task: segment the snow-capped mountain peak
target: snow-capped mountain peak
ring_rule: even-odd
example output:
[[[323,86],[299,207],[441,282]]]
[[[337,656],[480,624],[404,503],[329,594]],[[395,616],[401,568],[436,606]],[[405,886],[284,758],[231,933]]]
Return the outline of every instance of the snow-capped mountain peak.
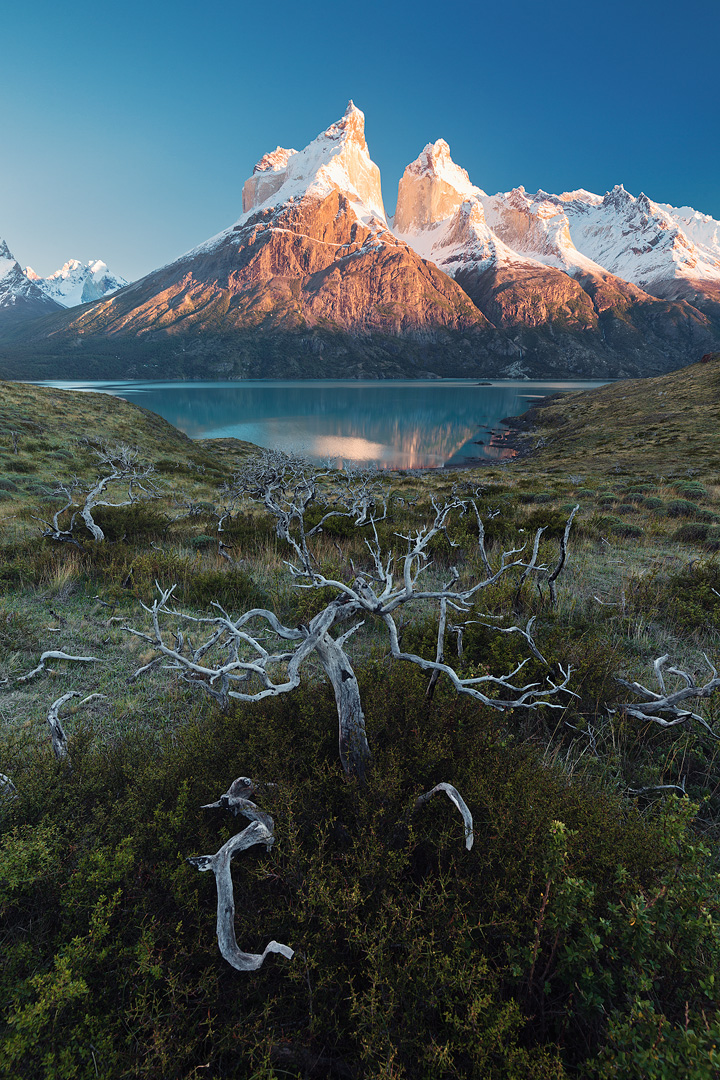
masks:
[[[280,147],[260,160],[255,167],[252,175],[244,184],[242,196],[243,215],[236,224],[243,225],[250,214],[261,208],[269,209],[305,197],[324,198],[333,190],[339,190],[350,199],[359,218],[367,225],[374,220],[385,227],[385,213],[382,199],[379,169],[370,157],[364,135],[365,115],[350,101],[344,115],[301,151],[287,150]]]
[[[482,197],[485,193],[471,183],[467,172],[452,160],[448,143],[442,138],[433,143],[428,143],[415,161],[408,165],[399,184],[397,206],[394,219],[395,230],[401,234],[408,234],[434,225],[451,217],[464,202]]]
[[[569,220],[571,236],[577,248],[612,273],[656,295],[683,295],[686,282],[709,283],[715,288],[720,287],[720,223],[687,208],[682,212],[654,202],[643,193],[636,197],[617,184],[600,202],[592,204],[582,199],[565,201],[565,210]]]
[[[41,290],[36,282],[27,278],[4,240],[0,237],[0,319],[4,322],[11,320],[17,322],[45,314],[52,310],[57,309],[57,305]]]
[[[24,274],[27,280],[34,283],[45,295],[63,307],[72,307],[100,299],[128,284],[124,278],[112,274],[102,260],[91,260],[86,265],[75,259],[70,259],[58,270],[47,278],[42,278],[29,266],[25,268]]]

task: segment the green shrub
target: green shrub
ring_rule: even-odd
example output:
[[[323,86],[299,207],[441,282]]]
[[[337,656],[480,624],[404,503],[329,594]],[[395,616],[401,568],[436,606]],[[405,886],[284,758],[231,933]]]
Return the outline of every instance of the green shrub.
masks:
[[[717,520],[717,516],[712,512],[699,508],[696,503],[683,499],[677,499],[669,501],[664,512],[671,517],[693,517],[699,520],[708,521],[712,521]]]
[[[707,539],[710,526],[706,523],[696,522],[689,522],[684,524],[674,532],[672,538],[673,540],[688,543],[702,543]]]
[[[205,534],[201,534],[192,538],[189,541],[190,546],[197,550],[205,550],[218,543],[218,537]]]
[[[649,609],[670,622],[686,630],[700,632],[713,628],[720,629],[720,564],[715,558],[700,562],[694,562],[682,569],[674,572],[660,571],[640,582],[637,594],[637,604],[645,610]]]
[[[456,1076],[485,1080],[565,1080],[648,1048],[644,1028],[633,1046],[630,1034],[645,999],[673,1032],[688,1015],[695,1031],[714,1007],[713,977],[718,968],[718,899],[713,858],[688,832],[693,808],[673,801],[656,813],[646,813],[590,782],[575,783],[495,725],[492,715],[438,686],[435,702],[424,700],[426,677],[413,668],[377,662],[358,672],[376,761],[364,791],[343,779],[337,766],[335,706],[328,686],[309,685],[294,694],[217,715],[205,700],[174,698],[175,730],[160,741],[127,729],[114,738],[111,752],[75,737],[72,771],[60,771],[49,755],[37,755],[15,777],[20,795],[0,821],[0,908],[4,930],[0,993],[3,1003],[1,1077],[50,1076],[79,1080],[191,1076],[200,1060],[216,1076],[304,1075],[308,1062],[321,1060],[325,1075],[342,1075],[349,1064],[367,1078],[393,1075],[411,1080]],[[235,974],[217,954],[214,880],[186,863],[188,854],[213,852],[243,825],[221,811],[202,811],[240,773],[274,781],[257,800],[275,817],[276,843],[269,853],[257,847],[239,857],[234,873],[237,937],[241,947],[257,951],[273,937],[297,949],[292,963],[272,956],[256,974]],[[412,813],[418,794],[444,778],[456,783],[475,816],[475,845],[467,852],[458,815],[443,797]],[[698,1069],[712,1064],[712,1041],[704,1036],[696,1041]]]
[[[695,501],[703,501],[707,499],[709,494],[706,488],[700,483],[696,481],[686,480],[679,480],[674,482],[670,485],[672,489],[678,493],[683,499]]]
[[[113,542],[123,540],[130,543],[162,538],[167,530],[169,522],[168,516],[152,503],[138,502],[129,506],[109,507],[99,506],[93,510],[93,518],[102,529],[108,542]]]

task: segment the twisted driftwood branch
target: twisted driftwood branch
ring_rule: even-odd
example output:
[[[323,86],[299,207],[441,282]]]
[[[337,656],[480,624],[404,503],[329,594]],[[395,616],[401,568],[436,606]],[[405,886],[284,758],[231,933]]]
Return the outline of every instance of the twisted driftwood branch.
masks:
[[[3,773],[0,773],[0,796],[7,798],[17,798],[17,790],[11,778]]]
[[[434,518],[411,535],[397,534],[407,547],[399,558],[381,548],[374,514],[382,501],[383,517],[388,507],[365,479],[347,484],[337,497],[337,505],[311,529],[305,528],[305,514],[318,493],[318,480],[327,474],[311,473],[309,464],[268,454],[243,479],[245,493],[261,500],[275,518],[277,534],[291,547],[295,561],[286,563],[297,588],[329,588],[336,594],[324,608],[304,625],[287,628],[267,609],[253,609],[234,619],[215,602],[216,616],[201,619],[170,607],[173,588],[161,590],[151,607],[143,606],[152,618],[151,634],[125,626],[125,630],[152,644],[171,670],[179,671],[182,679],[201,687],[226,709],[231,699],[253,702],[293,691],[300,683],[300,666],[313,654],[318,658],[334,690],[338,715],[340,759],[346,772],[363,779],[370,757],[357,678],[345,647],[362,620],[343,633],[333,633],[334,627],[360,616],[382,620],[389,631],[391,656],[415,664],[432,675],[427,696],[431,697],[439,675],[446,674],[456,689],[497,710],[562,706],[551,699],[568,690],[570,671],[560,668],[562,682],[516,684],[514,680],[527,660],[503,677],[485,674],[462,678],[443,659],[448,609],[467,616],[481,591],[494,585],[515,567],[522,570],[522,581],[531,573],[548,573],[548,567],[537,563],[542,530],[537,531],[528,563],[522,557],[527,545],[503,551],[493,567],[484,548],[482,521],[475,505],[485,577],[463,588],[458,570],[452,567],[450,580],[438,589],[423,589],[419,580],[430,565],[430,544],[440,532],[445,535],[452,512],[466,513],[467,504],[456,497],[442,505],[433,500]],[[335,513],[354,517],[356,527],[368,525],[372,536],[365,541],[370,558],[370,569],[360,571],[351,564],[354,581],[327,577],[318,570],[307,543]],[[440,614],[435,660],[429,660],[401,650],[393,613],[411,600],[439,604]],[[196,649],[178,628],[174,643],[162,622],[169,615],[207,628],[211,635]],[[532,637],[533,618],[525,627],[503,628],[503,632],[521,634],[534,656],[548,666]],[[566,528],[560,560],[551,577],[556,579],[564,563],[572,514]],[[268,643],[274,636],[288,645],[273,653]],[[132,675],[131,680],[156,666],[156,657]],[[455,627],[460,650],[462,632]]]
[[[69,691],[53,702],[48,712],[47,717],[55,757],[59,760],[64,760],[67,756],[67,738],[62,725],[62,720],[60,716],[60,710],[65,703],[75,697],[82,697],[81,693],[77,691]],[[108,700],[104,694],[94,693],[86,697],[78,704],[78,708],[82,707],[94,700]]]
[[[233,855],[257,844],[265,844],[268,850],[274,842],[273,832],[263,822],[256,820],[224,844],[215,855],[188,856],[188,861],[202,871],[212,870],[215,876],[217,891],[217,936],[221,955],[238,971],[253,971],[259,969],[268,953],[278,953],[291,960],[295,950],[271,940],[261,954],[245,953],[238,947],[234,927],[235,905],[230,863]]]
[[[705,654],[703,655],[711,673],[711,678],[703,686],[698,686],[690,674],[680,669],[666,666],[670,656],[666,654],[655,660],[653,665],[660,692],[654,691],[637,682],[617,679],[618,683],[645,700],[638,702],[620,702],[618,707],[631,716],[667,728],[695,721],[715,740],[720,741],[720,737],[703,717],[689,709],[681,708],[682,702],[707,698],[720,688],[720,678],[716,669]],[[679,689],[669,691],[665,681],[665,674],[682,679],[685,685]]]
[[[93,510],[97,507],[122,507],[132,505],[142,498],[150,499],[160,497],[154,481],[155,466],[138,464],[139,451],[124,444],[114,447],[107,447],[95,452],[107,475],[100,476],[89,490],[82,494],[83,484],[76,475],[69,482],[59,482],[52,493],[65,499],[63,506],[53,514],[52,523],[44,521],[43,537],[71,543],[80,546],[73,532],[76,521],[80,517],[94,541],[103,541],[106,535],[93,518]],[[111,502],[101,498],[109,486],[120,483],[127,484],[127,498],[119,502]],[[72,511],[67,529],[62,527],[60,520],[67,511]]]

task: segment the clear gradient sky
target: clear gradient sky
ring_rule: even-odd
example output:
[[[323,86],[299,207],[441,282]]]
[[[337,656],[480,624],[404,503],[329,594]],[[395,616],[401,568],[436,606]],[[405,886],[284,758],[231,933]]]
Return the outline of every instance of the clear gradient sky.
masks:
[[[134,280],[231,224],[241,213],[241,186],[258,158],[278,144],[300,149],[344,112],[349,97],[365,112],[369,151],[381,169],[386,210],[394,209],[399,176],[427,142],[443,137],[474,183],[491,193],[519,185],[556,192],[582,187],[602,194],[616,183],[661,202],[691,206],[720,219],[720,94],[718,90],[719,0],[568,2],[421,0],[358,0],[352,3],[225,0],[124,0],[120,4],[35,0],[3,4],[0,133],[0,233],[20,262],[47,276],[69,258],[103,258],[112,270]]]

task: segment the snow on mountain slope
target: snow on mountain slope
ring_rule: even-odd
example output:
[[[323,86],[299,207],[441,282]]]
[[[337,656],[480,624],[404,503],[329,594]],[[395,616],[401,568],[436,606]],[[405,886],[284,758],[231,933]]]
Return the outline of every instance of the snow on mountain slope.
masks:
[[[588,273],[602,273],[604,268],[595,261],[578,251],[571,237],[570,224],[561,198],[540,190],[534,195],[529,195],[521,185],[509,192],[482,197],[487,221],[500,238],[513,250],[545,265],[554,267],[572,276]]]
[[[58,310],[58,305],[43,293],[35,283],[26,278],[20,266],[10,251],[6,242],[0,239],[0,322],[4,325],[10,322],[19,322]]]
[[[712,292],[720,286],[720,245],[718,241],[719,224],[712,219],[689,208],[678,209],[654,203],[643,194],[636,197],[617,185],[598,202],[598,197],[576,192],[564,197],[565,211],[569,220],[571,238],[578,249],[612,273],[656,295],[672,298],[686,295],[687,282],[693,282],[700,291],[707,286]]]
[[[243,186],[242,195],[243,212],[234,224],[185,253],[173,263],[159,269],[164,271],[195,257],[206,255],[223,246],[231,239],[238,239],[250,221],[261,215],[269,228],[271,218],[278,218],[289,210],[296,210],[310,201],[318,204],[333,192],[342,194],[354,219],[375,235],[375,244],[394,239],[389,232],[382,198],[380,171],[369,155],[364,132],[364,114],[351,100],[342,118],[327,129],[301,151],[279,147],[262,157]]]
[[[364,136],[364,114],[350,101],[342,119],[331,126],[300,152],[279,147],[259,161],[243,188],[243,215],[236,224],[242,224],[247,215],[261,207],[280,204],[308,196],[323,198],[333,189],[341,191],[352,199],[359,219],[368,225],[374,217],[387,226],[381,191],[380,171],[370,157]]]
[[[703,254],[707,255],[712,260],[720,260],[720,222],[707,215],[686,206],[679,208],[666,204],[658,203],[657,206],[674,220],[678,226]]]
[[[452,161],[448,144],[443,139],[427,144],[417,159],[407,167],[399,183],[397,204],[393,225],[395,234],[423,258],[432,261],[452,277],[460,268],[471,265],[487,269],[498,264],[521,261],[487,224],[482,200],[487,199],[486,193],[472,184],[466,171]]]
[[[546,196],[539,212],[522,190],[492,198],[471,183],[467,173],[453,162],[445,140],[427,145],[417,159],[406,168],[399,185],[394,227],[396,235],[422,256],[454,278],[491,322],[504,327],[536,327],[552,324],[581,331],[596,329],[597,319],[590,298],[570,275],[567,258],[563,263],[556,233],[564,228],[565,248],[572,249],[564,217]],[[595,265],[575,253],[571,269],[586,271]]]
[[[29,266],[25,268],[24,275],[49,297],[63,307],[68,308],[103,298],[128,284],[126,280],[109,272],[107,265],[100,260],[93,260],[85,264],[73,259],[65,263],[62,268],[46,278],[42,278]]]

